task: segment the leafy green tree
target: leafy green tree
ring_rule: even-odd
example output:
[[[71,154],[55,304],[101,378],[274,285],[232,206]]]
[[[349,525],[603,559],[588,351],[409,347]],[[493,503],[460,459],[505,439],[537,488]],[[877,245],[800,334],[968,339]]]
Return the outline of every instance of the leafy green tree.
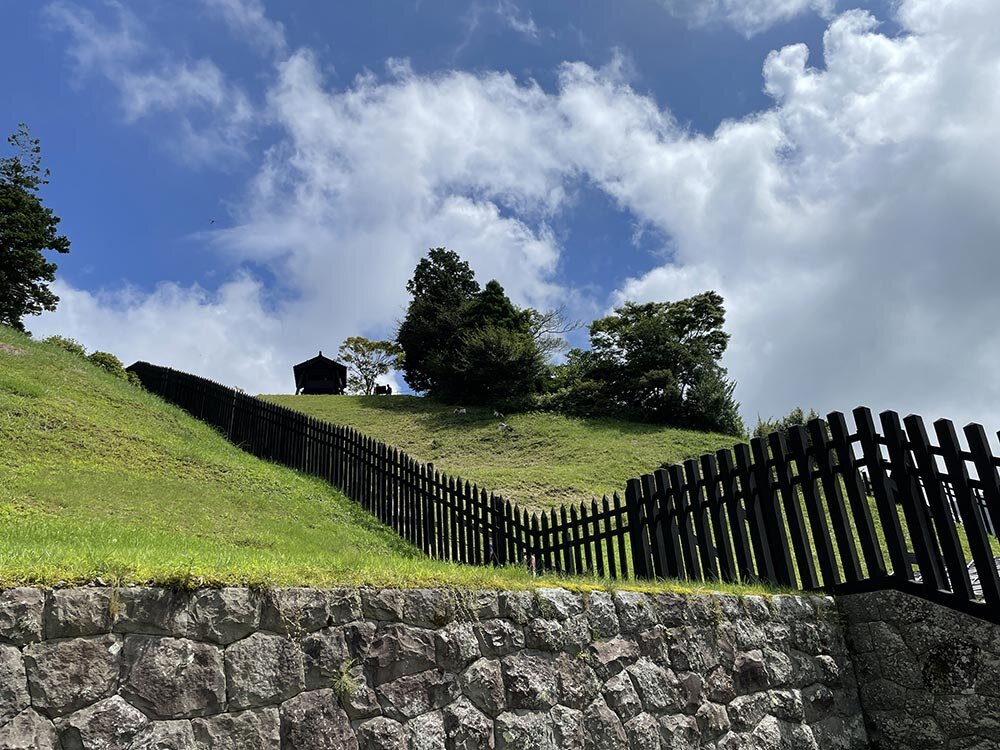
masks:
[[[418,263],[413,276],[406,287],[412,298],[397,334],[397,342],[404,352],[402,367],[404,378],[410,387],[417,391],[433,391],[440,386],[441,375],[448,372],[449,352],[461,330],[463,307],[479,293],[480,288],[469,265],[454,252],[443,248],[434,248]]]
[[[445,400],[494,404],[514,402],[539,392],[546,362],[533,332],[534,310],[520,310],[511,302],[498,282],[492,279],[480,293],[463,307],[460,333],[454,344],[447,371],[442,373],[438,395]]]
[[[364,395],[372,394],[379,378],[398,366],[402,360],[403,350],[396,342],[383,340],[372,340],[359,336],[347,337],[339,349],[339,357],[348,367],[350,371],[347,384],[350,391]]]
[[[594,321],[590,327],[591,350],[587,351],[574,350],[569,353],[567,363],[555,377],[556,390],[545,399],[554,407],[589,414],[614,414],[637,420],[673,423],[737,434],[745,432],[737,403],[733,397],[734,385],[725,379],[726,371],[719,363],[730,337],[723,329],[725,314],[722,296],[710,291],[677,302],[645,303],[626,302],[611,315]]]
[[[31,138],[28,128],[22,123],[7,142],[16,150],[16,155],[0,159],[0,323],[24,331],[22,317],[54,310],[59,300],[47,285],[55,279],[56,264],[46,260],[42,250],[69,253],[70,243],[66,237],[57,233],[59,218],[42,203],[37,190],[48,182],[49,171],[42,168],[39,140]]]

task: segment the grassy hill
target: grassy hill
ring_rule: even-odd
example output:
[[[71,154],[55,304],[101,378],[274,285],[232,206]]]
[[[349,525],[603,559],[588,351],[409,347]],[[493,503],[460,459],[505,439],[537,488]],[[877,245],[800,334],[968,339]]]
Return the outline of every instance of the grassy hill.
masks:
[[[509,415],[506,421],[514,428],[512,433],[501,432],[491,409],[468,408],[466,414],[454,414],[454,408],[417,397],[275,396],[262,397],[331,422],[351,426],[368,435],[399,448],[420,461],[433,462],[438,469],[459,476],[530,508],[546,508],[566,502],[579,502],[624,489],[626,479],[653,470],[663,462],[673,463],[734,444],[731,436],[607,419],[581,419],[542,413]]]
[[[102,371],[81,358],[0,327],[0,586],[84,582],[100,577],[110,582],[145,582],[169,585],[228,584],[257,585],[448,585],[486,587],[525,587],[556,582],[550,578],[533,578],[520,569],[473,568],[429,561],[326,483],[259,460],[237,449],[212,429],[161,400]],[[579,588],[606,585],[599,581],[580,579],[561,582]],[[657,588],[692,589],[666,584]]]

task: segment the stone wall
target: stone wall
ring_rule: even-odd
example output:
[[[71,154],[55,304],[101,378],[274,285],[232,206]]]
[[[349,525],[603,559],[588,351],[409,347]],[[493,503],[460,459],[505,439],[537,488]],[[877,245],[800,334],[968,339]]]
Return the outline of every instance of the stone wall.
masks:
[[[894,590],[838,597],[838,604],[843,614],[873,750],[997,750],[1000,746],[1000,627]]]
[[[832,600],[817,597],[653,596],[625,592],[578,595],[559,589],[519,592],[423,590],[203,589],[188,594],[161,589],[88,587],[51,590],[23,588],[0,592],[0,748],[165,750],[179,748],[389,750],[555,748],[861,749],[867,746],[853,675]]]

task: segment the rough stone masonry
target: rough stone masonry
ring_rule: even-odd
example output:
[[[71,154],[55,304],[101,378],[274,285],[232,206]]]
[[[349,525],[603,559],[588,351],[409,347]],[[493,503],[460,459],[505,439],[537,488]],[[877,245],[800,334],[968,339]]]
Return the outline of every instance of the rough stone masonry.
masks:
[[[574,748],[854,750],[868,747],[855,678],[833,600],[814,596],[650,595],[620,591],[579,594],[560,589],[512,592],[437,590],[200,589],[191,593],[144,587],[20,588],[0,592],[0,749],[155,750],[202,748],[309,750],[396,750]]]

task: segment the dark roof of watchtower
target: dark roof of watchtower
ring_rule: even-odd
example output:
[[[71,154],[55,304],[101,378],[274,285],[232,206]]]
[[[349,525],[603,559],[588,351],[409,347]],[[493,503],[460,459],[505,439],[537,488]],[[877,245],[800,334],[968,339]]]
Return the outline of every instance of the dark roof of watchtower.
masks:
[[[326,357],[320,352],[317,356],[293,366],[296,389],[296,393],[317,394],[342,394],[347,386],[347,366]]]
[[[336,361],[324,356],[320,350],[318,355],[293,366],[293,370],[297,376],[303,371],[326,367],[332,369],[337,369],[346,372],[347,368],[346,366]]]

